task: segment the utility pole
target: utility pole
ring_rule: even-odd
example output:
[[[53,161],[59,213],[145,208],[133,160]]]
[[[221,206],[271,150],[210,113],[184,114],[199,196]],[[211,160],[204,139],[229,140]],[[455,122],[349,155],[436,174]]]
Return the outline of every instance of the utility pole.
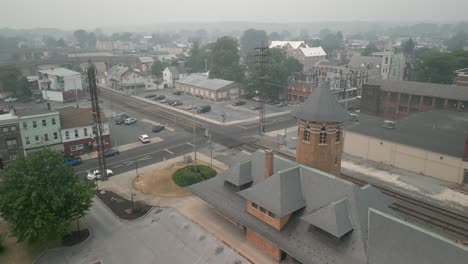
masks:
[[[265,131],[265,78],[266,80],[265,71],[265,65],[268,61],[268,57],[267,59],[268,53],[268,46],[264,46],[263,40],[262,43],[260,47],[254,48],[260,52],[254,56],[259,59],[255,62],[260,65],[260,86],[258,90],[259,100],[259,135],[264,135]]]
[[[99,93],[96,82],[96,69],[94,65],[90,61],[87,69],[87,73],[90,93],[92,106],[92,111],[94,123],[93,132],[96,135],[98,147],[98,156],[99,168],[101,172],[101,180],[105,181],[108,177],[107,174],[107,170],[104,153],[104,137],[103,139],[104,130],[101,119],[99,101]]]
[[[198,172],[197,167],[197,156],[196,139],[196,132],[195,117],[195,113],[193,113],[193,141],[194,155],[194,159],[195,173],[197,173]]]

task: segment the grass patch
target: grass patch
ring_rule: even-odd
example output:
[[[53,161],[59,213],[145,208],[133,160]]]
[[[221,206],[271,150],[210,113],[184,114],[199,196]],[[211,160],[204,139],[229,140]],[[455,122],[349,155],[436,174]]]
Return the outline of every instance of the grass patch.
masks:
[[[189,165],[175,171],[172,178],[177,185],[183,187],[189,186],[196,183],[209,179],[216,176],[217,172],[209,166],[203,165]],[[195,171],[195,167],[198,169]]]

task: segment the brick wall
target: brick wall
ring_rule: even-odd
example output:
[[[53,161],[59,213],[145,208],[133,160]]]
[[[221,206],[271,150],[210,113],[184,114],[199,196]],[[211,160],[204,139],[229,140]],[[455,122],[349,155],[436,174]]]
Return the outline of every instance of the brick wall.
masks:
[[[73,141],[63,143],[64,149],[64,153],[70,155],[79,156],[90,152],[97,151],[98,147],[95,139],[87,138],[79,140]],[[110,140],[110,135],[104,135],[103,137],[105,144],[104,143],[104,148],[106,149],[111,147]],[[76,145],[80,145],[81,144],[83,145],[83,149],[76,150],[72,150],[71,148]]]
[[[251,201],[247,201],[247,212],[273,227],[279,230],[281,230],[283,226],[287,223],[291,215],[291,214],[284,217],[280,217],[278,216],[272,217],[267,214],[269,213],[265,213],[256,208],[252,207],[252,203]]]
[[[281,255],[282,252],[280,248],[266,240],[262,237],[249,229],[247,229],[246,237],[248,241],[264,251],[269,255],[279,262],[281,261]]]

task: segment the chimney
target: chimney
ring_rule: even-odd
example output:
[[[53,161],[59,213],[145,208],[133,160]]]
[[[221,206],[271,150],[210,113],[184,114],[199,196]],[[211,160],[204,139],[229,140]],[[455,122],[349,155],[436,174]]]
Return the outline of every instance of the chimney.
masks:
[[[464,151],[463,159],[464,161],[468,161],[468,135],[467,135],[465,140]]]
[[[274,161],[274,155],[272,150],[265,150],[265,176],[268,177],[273,175]]]

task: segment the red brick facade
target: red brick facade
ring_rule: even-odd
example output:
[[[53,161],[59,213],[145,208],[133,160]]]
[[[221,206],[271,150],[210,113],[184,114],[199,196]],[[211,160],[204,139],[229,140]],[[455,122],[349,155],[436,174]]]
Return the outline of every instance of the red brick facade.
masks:
[[[98,149],[96,139],[88,138],[83,139],[74,141],[66,142],[63,143],[64,149],[64,153],[70,155],[78,156],[92,152],[97,151]],[[105,144],[104,143],[104,148],[110,148],[111,144],[110,143],[110,135],[105,135],[103,137]]]
[[[247,240],[253,244],[257,247],[262,249],[263,250],[269,255],[279,262],[282,260],[282,250],[278,247],[266,240],[262,237],[249,229],[247,229],[247,233],[246,236]]]

